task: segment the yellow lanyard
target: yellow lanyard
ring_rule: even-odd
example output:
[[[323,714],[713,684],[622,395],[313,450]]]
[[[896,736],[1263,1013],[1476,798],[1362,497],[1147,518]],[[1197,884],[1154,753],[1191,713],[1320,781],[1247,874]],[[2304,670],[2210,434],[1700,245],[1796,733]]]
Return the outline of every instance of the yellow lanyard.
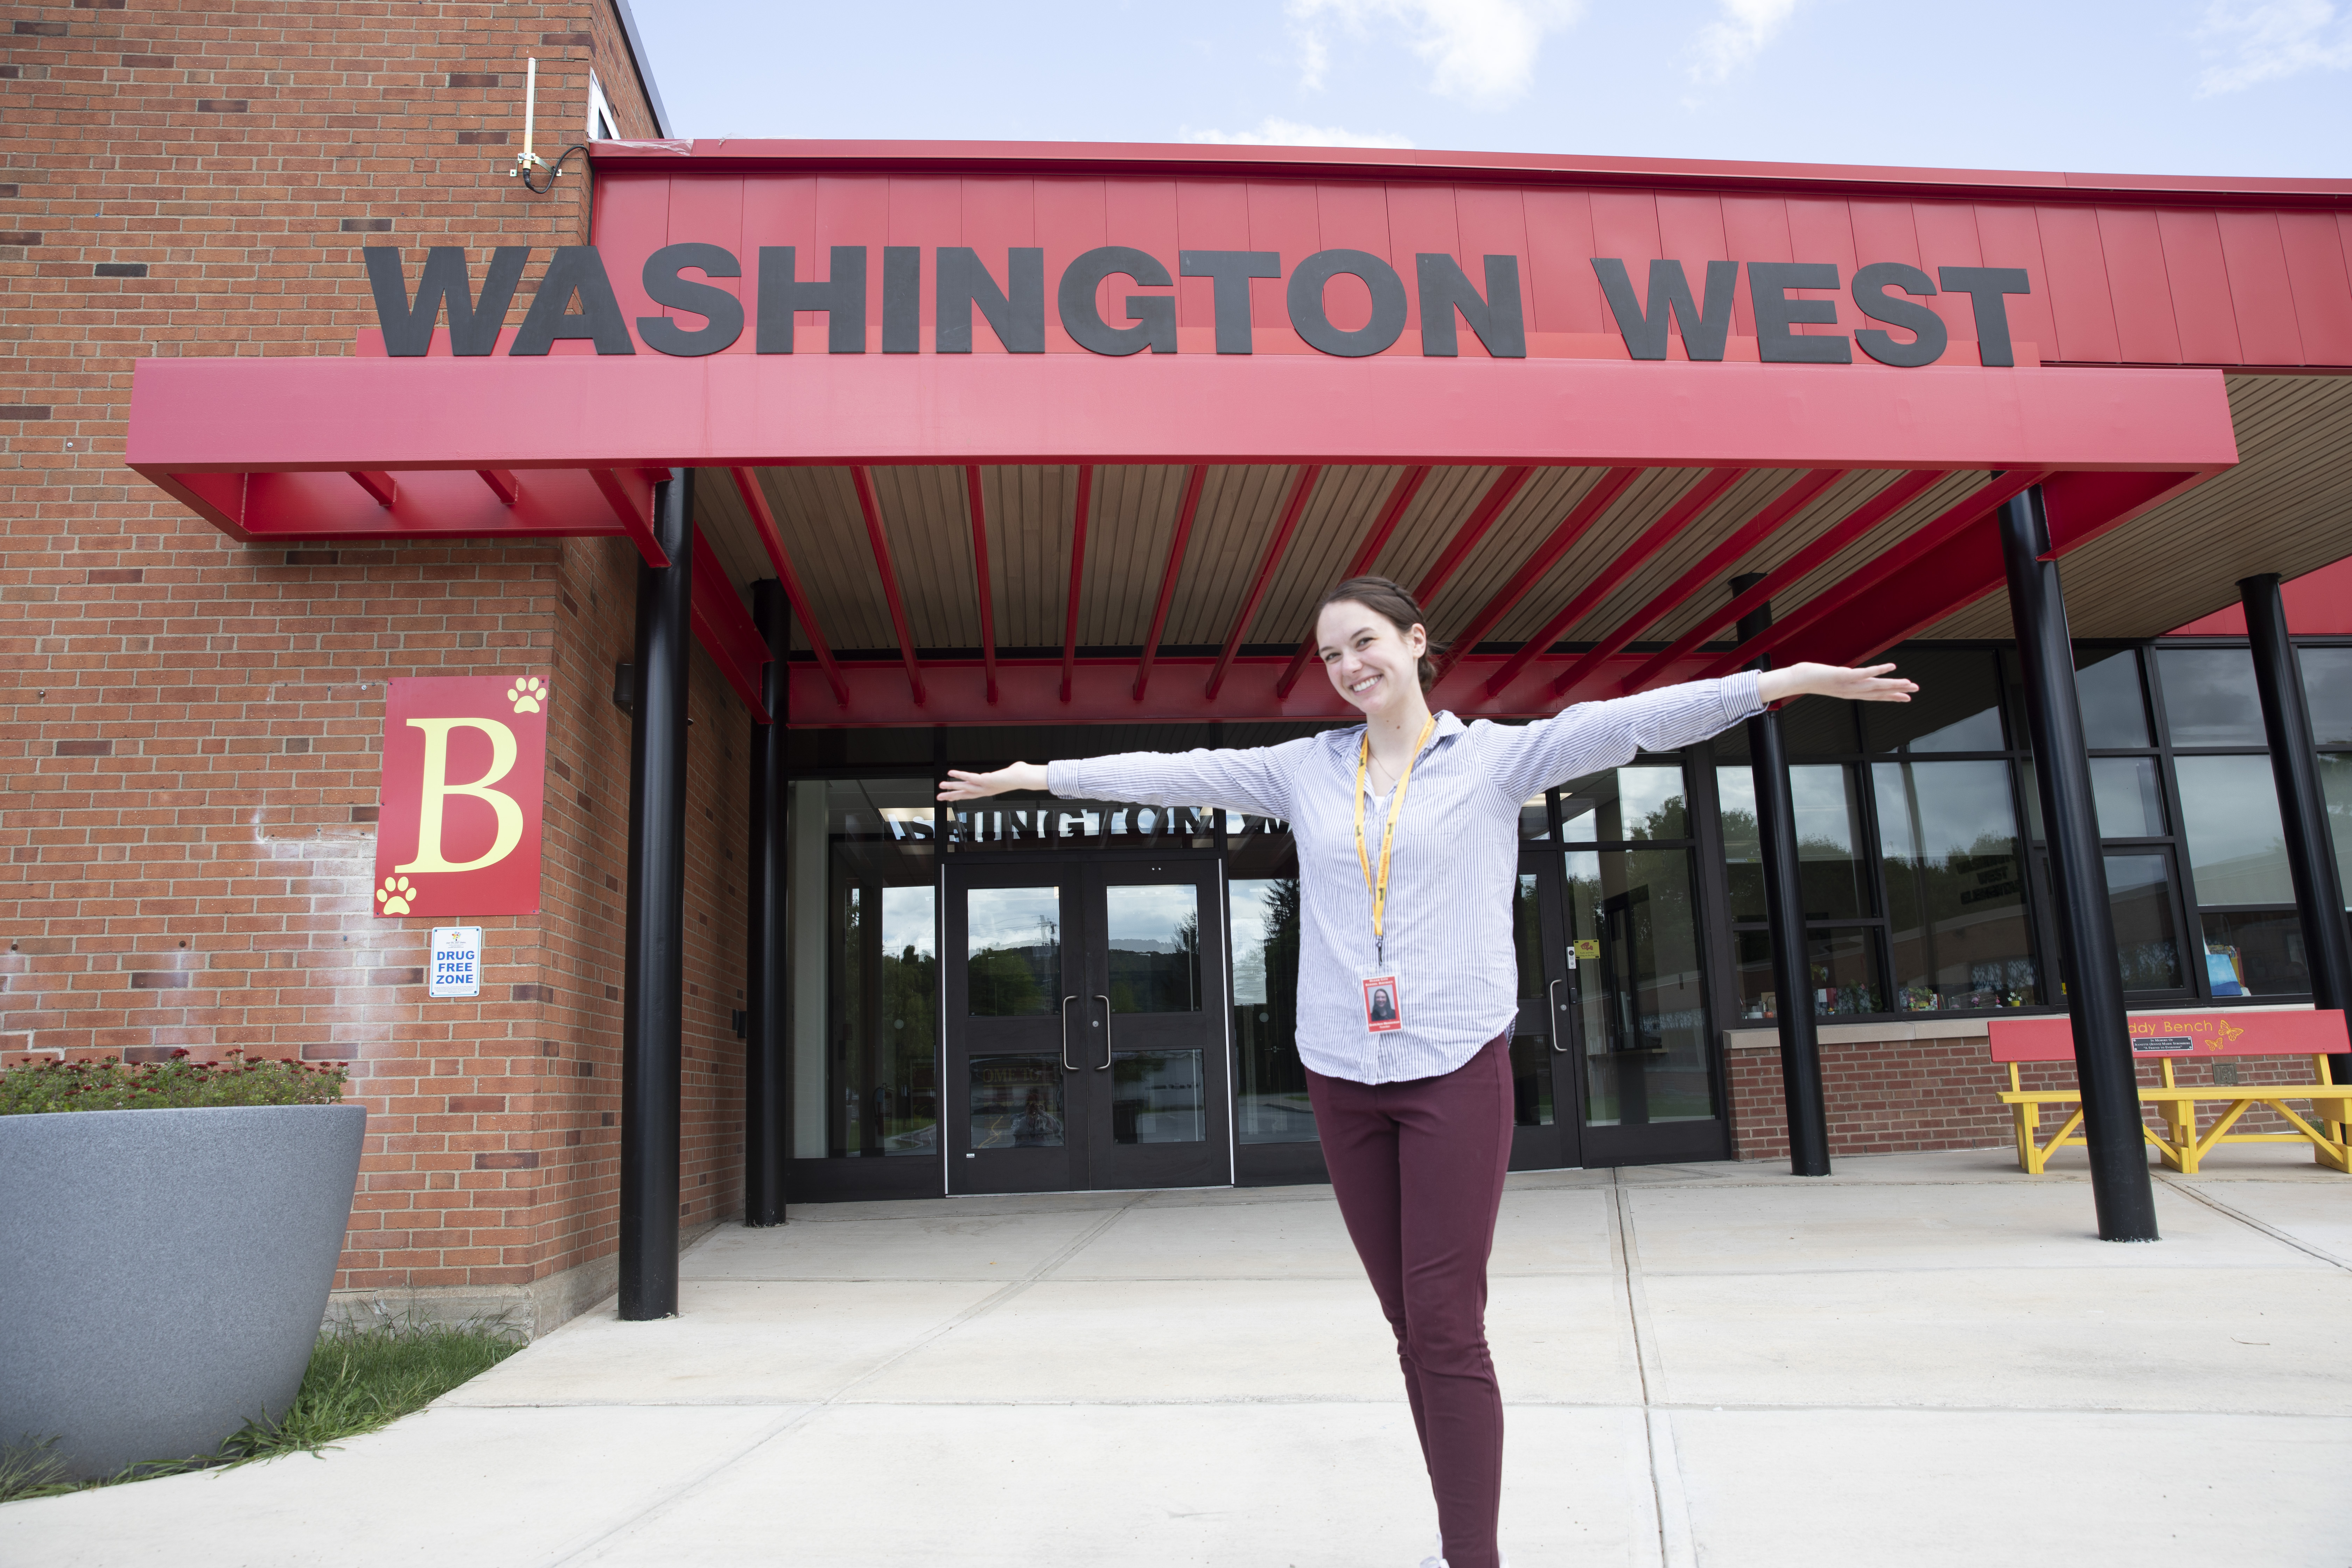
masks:
[[[1377,880],[1368,855],[1364,831],[1365,787],[1370,756],[1369,724],[1361,742],[1355,793],[1354,825],[1356,844],[1369,894],[1372,897],[1372,921],[1377,947],[1384,952],[1384,913],[1395,827],[1402,808],[1411,774],[1420,753],[1435,728],[1434,713],[1427,720],[1396,786],[1385,824]]]

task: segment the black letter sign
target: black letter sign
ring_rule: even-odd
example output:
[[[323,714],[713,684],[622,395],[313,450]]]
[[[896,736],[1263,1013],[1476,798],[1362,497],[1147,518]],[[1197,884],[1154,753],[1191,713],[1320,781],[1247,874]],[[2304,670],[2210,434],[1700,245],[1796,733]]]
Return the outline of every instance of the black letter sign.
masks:
[[[635,347],[596,249],[587,246],[558,247],[509,352],[514,356],[545,356],[554,339],[592,339],[599,354],[634,354]],[[583,309],[572,313],[567,307],[576,292]]]
[[[1449,254],[1420,253],[1416,258],[1423,356],[1454,356],[1459,354],[1455,316],[1457,310],[1493,357],[1525,358],[1526,343],[1517,256],[1487,255],[1483,258],[1486,289],[1483,300],[1472,286],[1455,258]]]
[[[1404,328],[1408,302],[1402,280],[1389,264],[1365,251],[1340,248],[1317,252],[1306,258],[1293,274],[1288,283],[1287,302],[1293,327],[1309,345],[1327,354],[1342,357],[1362,357],[1376,354],[1393,344]],[[1340,331],[1330,322],[1323,303],[1324,289],[1331,278],[1343,272],[1362,279],[1370,294],[1371,312],[1368,325],[1353,331]]]
[[[1216,352],[1221,354],[1247,354],[1253,352],[1250,279],[1278,279],[1281,275],[1280,253],[1268,251],[1181,250],[1179,260],[1182,277],[1212,277]]]
[[[465,357],[491,354],[529,256],[529,247],[499,247],[495,249],[478,304],[473,300],[466,250],[458,247],[430,247],[413,309],[408,301],[397,247],[366,247],[362,252],[388,355],[395,357],[423,356],[428,353],[434,323],[446,303],[453,353]]]
[[[1092,353],[1114,356],[1131,354],[1149,347],[1156,353],[1177,352],[1175,301],[1169,297],[1129,295],[1125,300],[1128,317],[1140,325],[1121,329],[1110,328],[1097,310],[1097,289],[1106,278],[1123,274],[1143,287],[1166,287],[1171,280],[1164,267],[1149,254],[1134,248],[1112,246],[1088,250],[1076,258],[1064,273],[1056,293],[1061,322],[1073,340]]]
[[[1827,263],[1750,263],[1748,267],[1751,303],[1757,322],[1760,360],[1765,363],[1851,363],[1851,344],[1844,335],[1798,335],[1790,329],[1799,323],[1835,323],[1834,303],[1824,300],[1791,300],[1785,296],[1789,289],[1835,289],[1840,284],[1836,267]]]
[[[1914,332],[1916,342],[1899,344],[1885,331],[1869,328],[1853,333],[1855,342],[1874,360],[1891,366],[1916,367],[1935,363],[1948,345],[1948,331],[1940,317],[1929,308],[1890,296],[1885,290],[1895,288],[1914,296],[1934,296],[1938,290],[1924,272],[1903,263],[1886,262],[1864,265],[1854,274],[1851,293],[1863,315]]]
[[[1945,267],[1939,268],[1940,282],[1944,289],[1971,295],[1981,364],[1990,367],[2013,367],[2015,361],[2003,295],[2030,293],[2029,279],[2024,268]]]
[[[1684,266],[1679,260],[1651,260],[1649,271],[1649,300],[1646,310],[1635,294],[1624,263],[1619,258],[1590,258],[1632,359],[1645,361],[1666,360],[1670,317],[1679,321],[1687,355],[1693,361],[1722,361],[1731,321],[1738,266],[1736,261],[1709,261],[1707,266],[1704,310],[1695,306]]]
[[[1000,289],[972,248],[941,247],[937,251],[935,353],[972,353],[971,307],[977,305],[1007,351],[1015,353],[1044,353],[1043,247],[1010,247],[1006,288]]]
[[[707,326],[688,331],[666,316],[642,316],[635,321],[639,337],[648,347],[666,354],[692,357],[721,352],[739,338],[744,322],[741,303],[736,297],[708,283],[694,282],[679,276],[685,268],[699,269],[709,278],[740,278],[740,268],[735,256],[716,245],[682,243],[661,247],[646,259],[642,275],[643,287],[655,302],[707,318]]]
[[[910,246],[884,247],[883,280],[883,353],[914,353],[919,352],[919,313],[920,247]]]
[[[794,353],[794,311],[823,311],[828,315],[827,348],[830,353],[863,353],[866,350],[866,248],[861,246],[833,246],[830,254],[830,281],[822,282],[796,280],[796,247],[761,247],[758,253],[759,284],[756,349],[760,353]]]

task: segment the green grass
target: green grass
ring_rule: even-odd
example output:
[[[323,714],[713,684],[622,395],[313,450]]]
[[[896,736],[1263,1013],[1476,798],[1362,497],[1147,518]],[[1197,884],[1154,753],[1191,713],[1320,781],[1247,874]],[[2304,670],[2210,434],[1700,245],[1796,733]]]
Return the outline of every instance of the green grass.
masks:
[[[328,1331],[317,1342],[294,1403],[278,1421],[251,1423],[224,1442],[219,1452],[176,1460],[142,1462],[103,1480],[78,1483],[62,1479],[63,1465],[50,1451],[56,1440],[26,1438],[0,1447],[0,1503],[205,1468],[226,1468],[297,1452],[317,1453],[346,1439],[379,1429],[478,1374],[522,1347],[520,1335],[496,1325],[400,1324]]]

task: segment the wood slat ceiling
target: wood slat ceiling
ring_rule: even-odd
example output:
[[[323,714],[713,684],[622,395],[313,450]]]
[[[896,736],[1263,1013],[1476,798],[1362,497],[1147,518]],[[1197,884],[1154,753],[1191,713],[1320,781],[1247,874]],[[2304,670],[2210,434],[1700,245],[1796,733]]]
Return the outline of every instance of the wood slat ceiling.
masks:
[[[2352,555],[2352,377],[2250,374],[2226,377],[2241,465],[2062,558],[2061,575],[2072,632],[2078,637],[2138,638],[2156,636],[2238,601],[2237,579],[2263,572],[2292,577]],[[2013,633],[2005,589],[1962,610],[1922,634],[1928,638],[2009,638]]]

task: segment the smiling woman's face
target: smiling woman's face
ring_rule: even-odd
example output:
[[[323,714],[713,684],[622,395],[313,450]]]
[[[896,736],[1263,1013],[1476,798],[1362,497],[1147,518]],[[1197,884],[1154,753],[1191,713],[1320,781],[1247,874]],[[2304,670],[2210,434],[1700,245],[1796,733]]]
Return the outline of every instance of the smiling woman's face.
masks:
[[[1428,647],[1425,630],[1418,625],[1402,633],[1384,616],[1357,601],[1340,600],[1326,605],[1318,618],[1317,649],[1333,686],[1349,703],[1369,715],[1379,713],[1419,689],[1416,664]]]

